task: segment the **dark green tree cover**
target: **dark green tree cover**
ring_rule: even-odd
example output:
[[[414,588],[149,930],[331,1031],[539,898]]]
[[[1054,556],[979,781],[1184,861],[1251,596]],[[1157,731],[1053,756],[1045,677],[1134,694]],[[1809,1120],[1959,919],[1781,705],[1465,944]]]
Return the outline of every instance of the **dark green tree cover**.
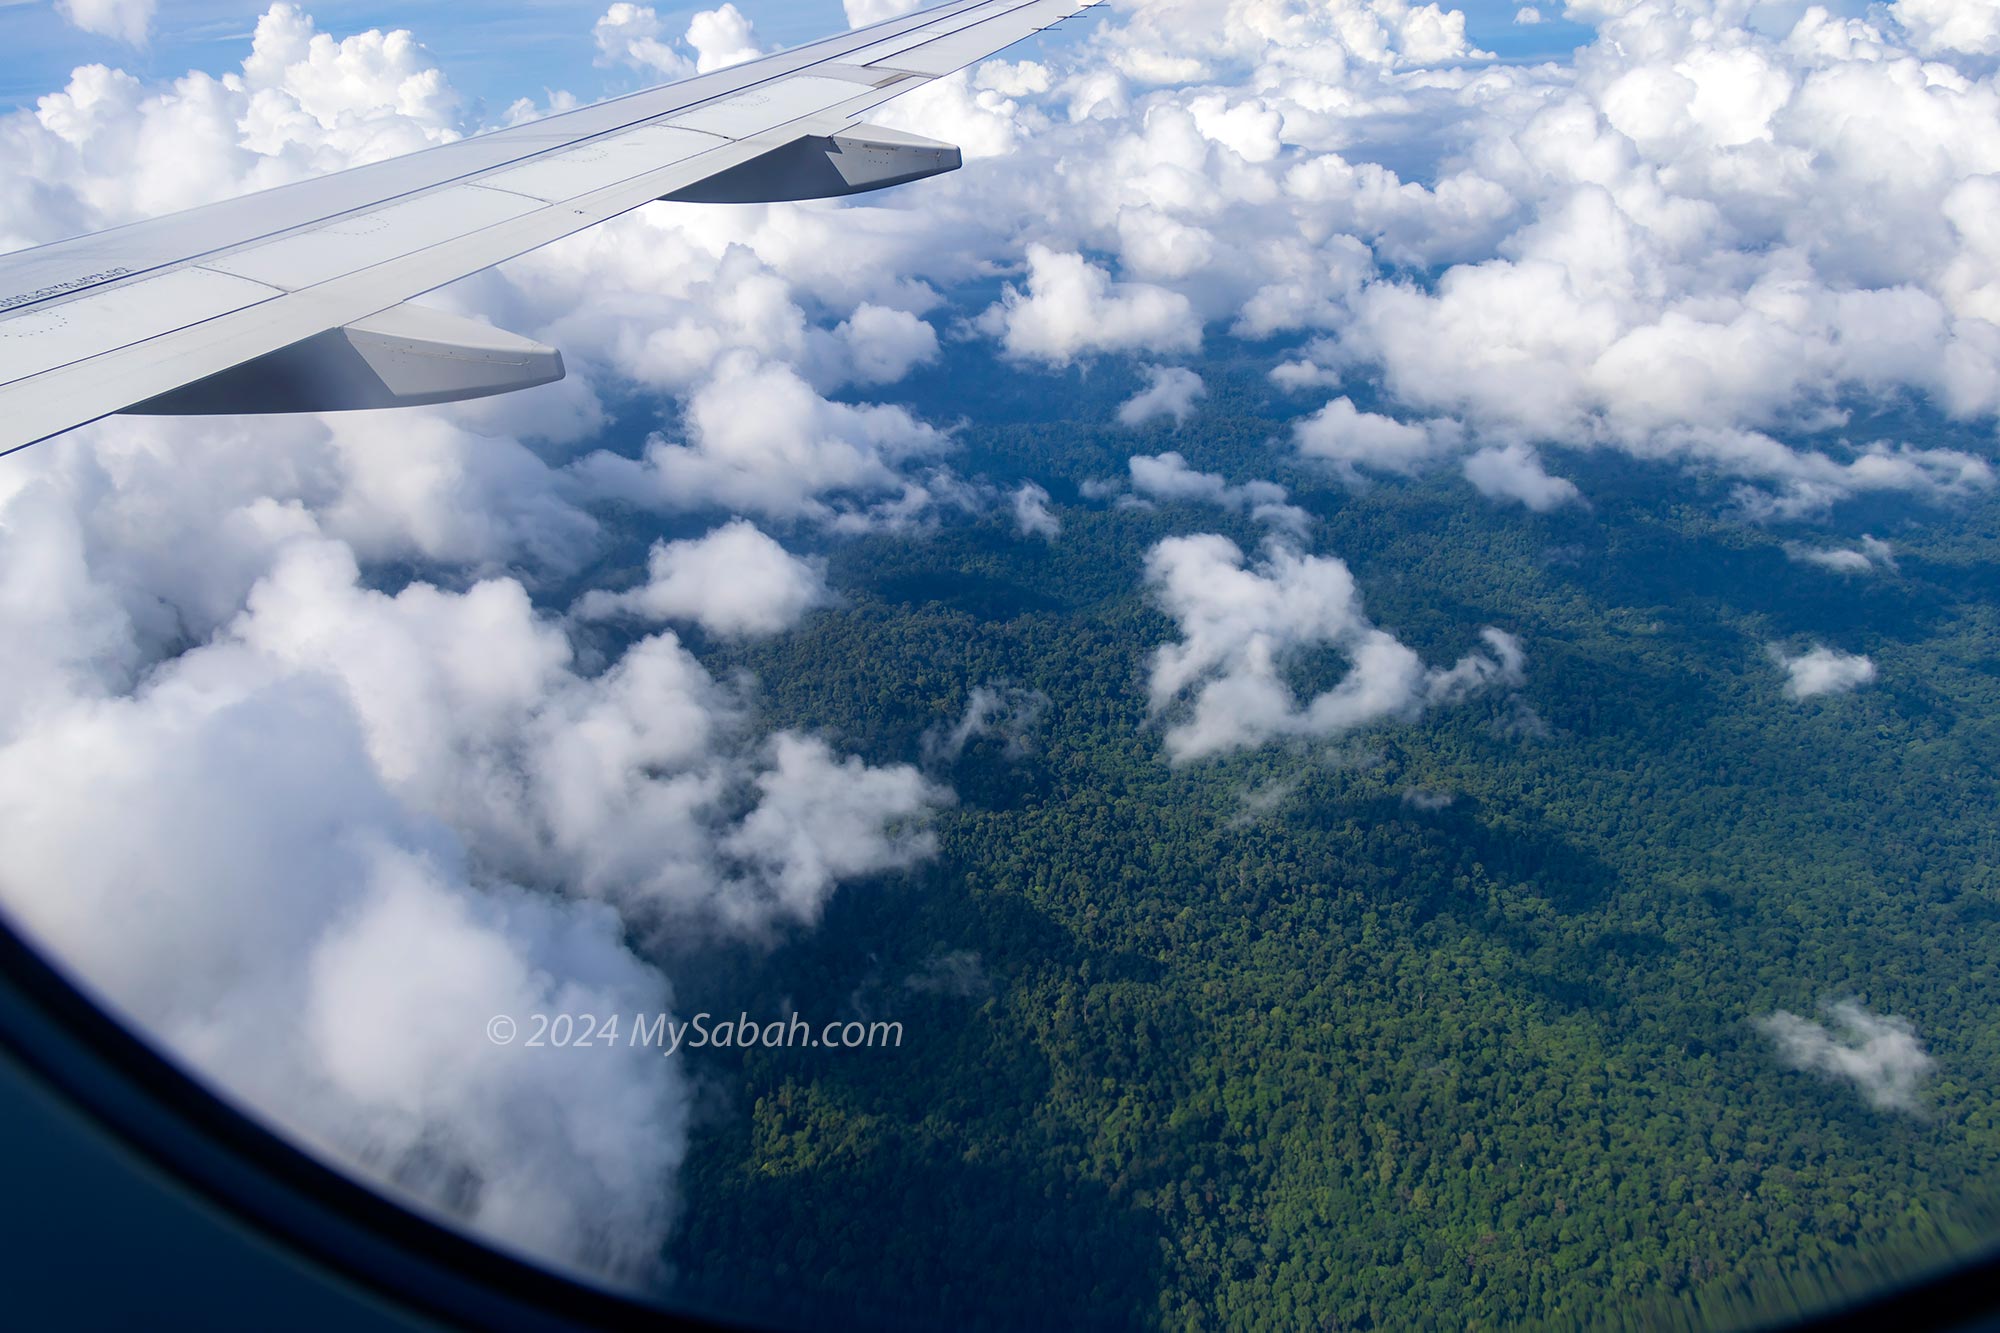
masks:
[[[1978,1249],[1993,1232],[2000,1177],[2000,803],[2000,503],[1843,505],[1824,526],[1753,523],[1732,507],[1728,486],[1608,456],[1555,455],[1591,501],[1547,516],[1481,501],[1455,473],[1354,489],[1291,459],[1263,356],[1205,364],[1212,400],[1182,431],[1108,425],[1131,372],[997,378],[964,404],[961,471],[1048,485],[1066,526],[1056,543],[1017,537],[1003,515],[823,545],[845,602],[771,642],[697,644],[715,669],[753,673],[765,722],[818,729],[875,762],[914,761],[980,684],[1005,681],[1049,700],[1023,758],[989,737],[935,772],[959,797],[938,819],[939,855],[914,875],[843,889],[818,928],[680,975],[682,1007],[901,1019],[900,1050],[704,1054],[707,1105],[683,1179],[674,1297],[760,1318],[984,1328],[1353,1329],[1744,1325],[1818,1305]],[[1236,480],[1272,476],[1320,518],[1307,546],[1351,563],[1373,618],[1435,662],[1454,660],[1489,623],[1519,634],[1529,656],[1527,686],[1360,735],[1171,766],[1143,703],[1147,657],[1172,631],[1140,587],[1143,554],[1161,535],[1220,530],[1251,548],[1259,531],[1216,508],[1121,509],[1077,500],[1077,485],[1165,447]],[[1937,1063],[1918,1115],[1873,1109],[1852,1087],[1783,1068],[1752,1020],[1846,994],[1912,1021]],[[1764,645],[1811,638],[1872,656],[1881,679],[1852,695],[1790,701]],[[1848,579],[1787,560],[1782,543],[1866,532],[1895,541],[1901,572]],[[1330,660],[1300,664],[1302,689],[1339,675]],[[1437,810],[1410,804],[1411,789],[1454,797]]]

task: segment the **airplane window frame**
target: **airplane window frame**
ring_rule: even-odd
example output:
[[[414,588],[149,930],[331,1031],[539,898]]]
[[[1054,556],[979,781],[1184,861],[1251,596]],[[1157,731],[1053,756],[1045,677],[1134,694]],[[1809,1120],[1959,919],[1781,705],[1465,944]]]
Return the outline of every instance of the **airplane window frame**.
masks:
[[[157,1173],[169,1186],[219,1210],[323,1282],[346,1283],[407,1319],[452,1327],[534,1330],[715,1330],[739,1328],[650,1304],[537,1266],[423,1216],[299,1147],[224,1100],[87,996],[0,915],[0,1058]],[[27,1207],[28,1201],[16,1195],[10,1207]]]

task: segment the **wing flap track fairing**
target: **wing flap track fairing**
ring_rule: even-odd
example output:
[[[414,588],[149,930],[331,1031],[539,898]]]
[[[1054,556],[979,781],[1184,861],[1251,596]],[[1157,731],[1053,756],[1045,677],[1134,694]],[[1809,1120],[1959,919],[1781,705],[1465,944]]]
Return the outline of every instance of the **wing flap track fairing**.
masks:
[[[488,396],[551,383],[565,377],[559,351],[483,323],[423,306],[404,304],[341,328],[329,330],[127,408],[128,413],[146,415],[320,412],[426,405]]]

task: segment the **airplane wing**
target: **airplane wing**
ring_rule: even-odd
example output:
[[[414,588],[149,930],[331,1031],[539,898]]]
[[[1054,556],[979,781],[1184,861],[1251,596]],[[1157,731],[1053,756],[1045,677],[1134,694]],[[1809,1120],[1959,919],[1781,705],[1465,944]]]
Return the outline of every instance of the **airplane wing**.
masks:
[[[748,202],[836,196],[919,179],[959,167],[957,148],[858,122],[873,107],[1051,26],[1099,0],[957,0],[745,64],[425,151],[0,257],[0,455],[114,412],[172,413],[318,411],[438,402],[504,392],[562,378],[560,353],[493,327],[406,302],[412,297],[657,199]]]

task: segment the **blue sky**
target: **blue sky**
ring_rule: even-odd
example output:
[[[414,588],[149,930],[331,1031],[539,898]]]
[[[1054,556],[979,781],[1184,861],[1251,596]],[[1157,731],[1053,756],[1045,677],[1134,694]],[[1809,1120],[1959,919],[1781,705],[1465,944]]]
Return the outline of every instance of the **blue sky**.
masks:
[[[460,92],[497,110],[523,95],[540,101],[550,89],[564,89],[587,101],[629,89],[637,79],[630,71],[596,68],[590,27],[611,0],[518,0],[506,5],[470,6],[455,0],[299,0],[323,31],[339,36],[373,27],[409,27],[435,55]],[[152,81],[173,78],[191,69],[220,73],[237,65],[247,51],[250,31],[266,4],[237,0],[160,0],[150,43],[145,49],[78,31],[63,20],[49,0],[0,0],[0,39],[9,55],[0,70],[0,108],[17,108],[62,85],[73,67],[93,62],[113,65]],[[1509,59],[1562,58],[1589,36],[1588,28],[1559,20],[1560,4],[1541,6],[1550,21],[1528,28],[1512,22],[1518,4],[1477,0],[1464,5],[1472,41]],[[737,0],[766,44],[793,45],[846,27],[840,0]],[[703,4],[655,5],[671,30],[679,30]]]

